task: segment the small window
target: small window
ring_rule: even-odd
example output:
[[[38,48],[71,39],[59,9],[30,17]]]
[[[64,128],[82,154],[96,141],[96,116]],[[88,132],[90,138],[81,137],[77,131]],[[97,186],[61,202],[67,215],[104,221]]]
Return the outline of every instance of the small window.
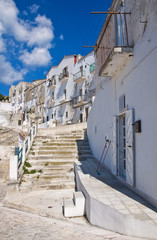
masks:
[[[82,89],[80,89],[79,94],[81,97],[82,95]]]
[[[66,89],[64,89],[64,96],[66,100]]]
[[[68,118],[68,110],[66,113],[66,118]]]
[[[52,92],[52,98],[54,101],[54,92]]]
[[[52,120],[53,118],[53,113],[52,115]]]
[[[49,116],[47,116],[47,121],[49,121]]]
[[[21,124],[21,120],[18,120],[18,124],[20,127]]]
[[[121,95],[119,98],[119,110],[120,112],[124,110],[126,107],[126,102],[125,95]]]

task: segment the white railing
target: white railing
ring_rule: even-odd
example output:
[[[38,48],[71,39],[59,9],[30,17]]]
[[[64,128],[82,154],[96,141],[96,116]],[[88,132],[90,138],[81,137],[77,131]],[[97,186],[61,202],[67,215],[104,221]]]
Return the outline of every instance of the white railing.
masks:
[[[15,148],[15,155],[10,158],[10,166],[9,181],[12,182],[17,182],[20,178],[22,175],[23,163],[24,165],[25,160],[26,160],[31,147],[32,147],[32,144],[37,132],[37,126],[35,123],[33,126],[29,128],[29,135],[26,137],[23,133],[19,133],[19,143],[17,148]]]

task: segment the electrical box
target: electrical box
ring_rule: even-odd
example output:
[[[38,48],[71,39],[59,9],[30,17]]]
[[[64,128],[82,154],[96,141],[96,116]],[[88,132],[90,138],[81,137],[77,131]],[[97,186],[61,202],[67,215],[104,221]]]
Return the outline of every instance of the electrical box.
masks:
[[[134,123],[135,129],[135,133],[141,133],[141,120],[139,120]]]

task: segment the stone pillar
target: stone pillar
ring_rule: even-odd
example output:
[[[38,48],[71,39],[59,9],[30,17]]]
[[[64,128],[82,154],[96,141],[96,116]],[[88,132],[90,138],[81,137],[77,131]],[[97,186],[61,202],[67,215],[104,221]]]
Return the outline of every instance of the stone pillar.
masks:
[[[9,177],[10,181],[17,181],[18,177],[18,157],[16,156],[12,156],[10,159],[10,170]]]

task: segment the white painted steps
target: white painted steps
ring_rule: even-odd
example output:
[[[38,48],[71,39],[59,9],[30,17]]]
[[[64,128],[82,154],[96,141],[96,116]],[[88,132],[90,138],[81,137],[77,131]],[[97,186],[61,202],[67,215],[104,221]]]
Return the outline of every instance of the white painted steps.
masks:
[[[82,192],[80,191],[76,192],[74,192],[73,195],[73,199],[71,200],[64,200],[63,206],[64,208],[64,216],[67,217],[77,217],[84,216],[85,212],[85,198]]]

